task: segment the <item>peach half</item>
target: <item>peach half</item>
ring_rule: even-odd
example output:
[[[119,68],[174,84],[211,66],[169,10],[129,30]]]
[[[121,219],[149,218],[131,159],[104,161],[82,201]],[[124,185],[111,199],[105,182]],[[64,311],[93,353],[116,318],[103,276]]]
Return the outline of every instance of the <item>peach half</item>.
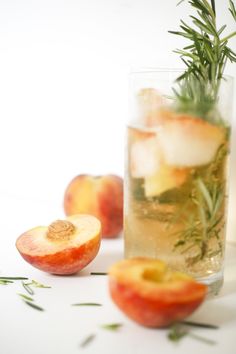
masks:
[[[101,234],[101,226],[100,221],[91,215],[80,214],[69,217],[65,220],[58,220],[52,223],[48,227],[40,226],[32,229],[22,234],[16,241],[16,246],[19,252],[24,259],[33,266],[43,271],[60,275],[74,274],[80,271],[94,259],[98,252],[100,246]]]
[[[109,271],[109,288],[111,296],[115,304],[130,318],[143,326],[160,328],[168,326],[189,316],[203,301],[207,292],[207,286],[197,282],[192,278],[186,274],[170,270],[166,264],[159,260],[144,258],[134,258],[121,261],[113,265]]]

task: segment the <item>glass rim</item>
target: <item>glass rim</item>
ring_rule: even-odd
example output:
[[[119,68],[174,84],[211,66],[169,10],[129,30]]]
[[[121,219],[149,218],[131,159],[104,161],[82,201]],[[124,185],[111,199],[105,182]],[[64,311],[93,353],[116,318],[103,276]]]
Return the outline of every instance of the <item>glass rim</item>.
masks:
[[[170,73],[168,74],[175,73],[182,73],[184,70],[184,68],[178,67],[141,67],[139,68],[131,69],[128,76],[149,74],[154,73],[152,74],[159,73]],[[234,76],[228,74],[224,74],[222,78],[226,78],[227,80],[234,81]]]

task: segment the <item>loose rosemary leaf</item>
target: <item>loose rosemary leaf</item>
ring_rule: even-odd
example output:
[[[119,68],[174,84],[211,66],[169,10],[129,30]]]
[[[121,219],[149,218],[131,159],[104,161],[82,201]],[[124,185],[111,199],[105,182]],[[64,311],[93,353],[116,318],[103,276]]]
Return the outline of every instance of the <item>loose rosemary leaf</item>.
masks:
[[[34,301],[34,299],[33,298],[21,293],[18,293],[19,296],[25,300],[30,301]]]
[[[191,338],[192,336],[192,338],[202,342],[209,345],[216,345],[217,343],[216,341],[202,336],[196,334],[191,332],[190,334],[190,332],[188,333]]]
[[[208,329],[219,329],[219,326],[211,324],[201,323],[189,321],[181,321],[181,323],[188,326],[197,327]]]
[[[102,306],[102,304],[98,303],[76,303],[74,304],[70,305],[72,306]]]
[[[31,283],[27,284],[33,286],[37,288],[51,288],[51,286],[48,286],[40,283],[34,280],[32,280]]]
[[[229,0],[229,6],[230,6],[229,10],[231,13],[235,21],[236,21],[236,11],[235,6],[232,0]]]
[[[103,272],[91,272],[90,275],[106,275],[109,273]]]
[[[30,283],[26,283],[22,281],[22,285],[27,292],[31,295],[34,295],[34,292],[32,288],[31,290]]]
[[[84,347],[91,343],[95,338],[95,334],[91,334],[89,335],[80,343],[80,347]]]
[[[39,311],[43,311],[45,310],[41,307],[35,304],[30,301],[26,301],[28,300],[24,301],[27,305]]]
[[[11,283],[15,283],[13,281],[7,280],[0,280],[0,285],[7,285]]]
[[[0,280],[14,280],[12,281],[17,280],[28,280],[28,278],[26,277],[1,277],[0,275]]]
[[[101,325],[101,328],[112,331],[116,331],[121,327],[124,325],[120,323],[111,323],[109,324],[105,324]]]

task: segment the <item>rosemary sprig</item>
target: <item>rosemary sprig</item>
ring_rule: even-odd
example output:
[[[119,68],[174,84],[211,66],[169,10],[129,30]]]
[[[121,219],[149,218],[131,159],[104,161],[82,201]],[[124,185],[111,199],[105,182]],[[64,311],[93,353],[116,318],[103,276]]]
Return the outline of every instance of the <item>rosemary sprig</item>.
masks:
[[[185,65],[186,69],[182,75],[178,78],[178,86],[174,90],[176,107],[174,108],[178,111],[190,113],[217,124],[222,124],[222,120],[220,115],[216,108],[216,104],[218,100],[218,94],[225,67],[228,60],[231,62],[236,62],[236,54],[228,45],[228,40],[236,35],[236,31],[229,34],[224,37],[221,36],[227,26],[225,25],[217,29],[215,1],[201,0],[188,0],[187,2],[192,6],[197,13],[196,16],[190,16],[192,23],[192,27],[181,20],[180,27],[180,31],[168,31],[171,33],[186,38],[190,43],[182,49],[173,51],[178,54]],[[236,9],[233,1],[229,0],[229,11],[236,22]]]
[[[102,304],[98,303],[76,303],[74,304],[70,305],[72,306],[102,306]]]

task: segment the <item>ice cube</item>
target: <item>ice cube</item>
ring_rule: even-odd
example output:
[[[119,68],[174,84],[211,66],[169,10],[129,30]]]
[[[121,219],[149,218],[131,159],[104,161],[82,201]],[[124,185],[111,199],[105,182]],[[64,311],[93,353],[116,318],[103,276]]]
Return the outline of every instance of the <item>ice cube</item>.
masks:
[[[158,171],[160,165],[161,157],[157,136],[145,139],[136,141],[131,145],[130,158],[130,162],[131,176],[134,178],[143,178],[147,176],[150,176],[154,174]]]

